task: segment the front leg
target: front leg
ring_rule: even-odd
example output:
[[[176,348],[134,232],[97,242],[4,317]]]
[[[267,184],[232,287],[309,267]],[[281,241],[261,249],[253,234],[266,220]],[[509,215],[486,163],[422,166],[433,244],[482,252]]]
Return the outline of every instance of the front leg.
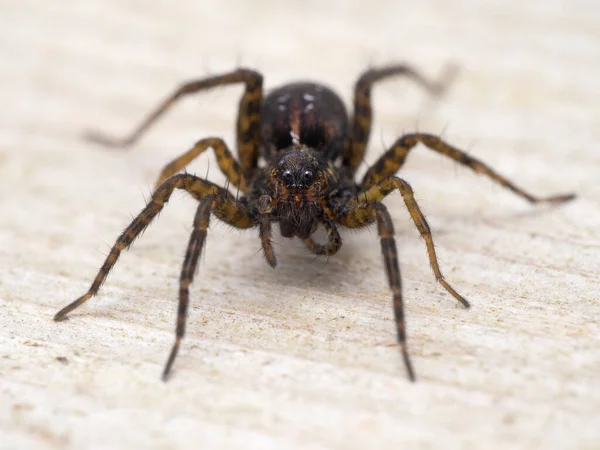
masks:
[[[182,174],[171,177],[167,180],[153,193],[152,197],[147,205],[121,234],[113,246],[87,292],[76,300],[62,309],[54,316],[54,320],[59,321],[65,319],[69,313],[96,295],[112,269],[118,260],[122,251],[129,248],[137,237],[141,234],[162,210],[175,189],[185,190],[197,200],[202,202],[205,197],[216,196],[221,200],[212,208],[215,215],[227,223],[238,228],[250,228],[256,224],[256,220],[247,211],[244,206],[240,205],[229,192],[212,183],[189,174]]]
[[[339,220],[342,224],[353,228],[366,226],[377,221],[382,253],[388,282],[393,294],[393,306],[398,342],[400,346],[403,360],[410,380],[415,381],[416,379],[407,348],[405,320],[400,270],[395,240],[393,223],[385,205],[377,203],[355,205],[340,216]]]
[[[430,228],[414,197],[413,191],[410,185],[403,179],[396,177],[390,177],[358,194],[358,201],[355,206],[355,217],[348,217],[348,223],[357,222],[359,224],[365,215],[368,220],[367,206],[373,203],[377,203],[395,190],[399,190],[412,219],[419,232],[425,241],[431,267],[434,273],[436,280],[458,301],[468,308],[470,305],[468,301],[454,290],[446,281],[439,267],[436,254],[433,240]]]
[[[192,283],[197,269],[198,260],[204,247],[209,226],[211,213],[215,214],[219,219],[228,224],[240,228],[248,228],[248,224],[254,224],[253,218],[248,213],[244,205],[219,195],[211,195],[201,199],[199,203],[193,224],[193,228],[187,248],[180,278],[179,301],[176,328],[176,337],[162,375],[163,381],[167,380],[180,346],[181,341],[184,336],[189,302],[189,287]]]
[[[176,327],[176,338],[164,369],[162,376],[163,381],[167,380],[180,346],[181,341],[184,336],[189,302],[189,287],[192,283],[194,275],[197,269],[197,262],[204,246],[210,219],[211,210],[218,198],[214,196],[203,198],[199,203],[193,224],[193,230],[190,237],[180,277],[179,300]]]
[[[470,303],[454,290],[445,280],[439,267],[430,229],[414,197],[412,189],[408,183],[398,177],[392,177],[358,194],[355,200],[341,210],[337,217],[337,222],[351,228],[361,228],[377,222],[383,257],[389,284],[393,294],[393,303],[397,332],[397,337],[402,353],[403,358],[410,380],[414,382],[415,378],[406,344],[404,309],[401,287],[400,271],[395,241],[393,224],[387,208],[380,202],[383,198],[396,189],[400,191],[413,221],[426,243],[429,259],[437,281],[456,299],[468,309]]]

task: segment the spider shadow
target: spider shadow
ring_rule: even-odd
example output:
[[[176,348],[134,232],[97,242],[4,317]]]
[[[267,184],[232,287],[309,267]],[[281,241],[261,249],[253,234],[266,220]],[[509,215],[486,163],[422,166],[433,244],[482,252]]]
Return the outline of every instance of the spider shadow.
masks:
[[[351,289],[345,281],[355,279],[364,271],[364,264],[357,264],[357,260],[366,260],[370,263],[376,261],[381,264],[382,278],[384,273],[383,263],[380,259],[380,253],[378,239],[376,234],[365,229],[360,231],[366,234],[365,239],[348,239],[337,253],[329,257],[316,255],[310,252],[301,241],[294,239],[286,239],[275,233],[274,245],[278,258],[278,266],[272,271],[261,258],[255,258],[250,270],[257,275],[262,271],[264,280],[283,290],[290,288],[302,291],[312,291],[321,293],[325,295],[338,295],[349,296]],[[325,242],[326,238],[324,231],[319,229],[313,237],[319,242]],[[343,234],[356,233],[351,230],[341,230]],[[364,242],[372,240],[376,249]]]

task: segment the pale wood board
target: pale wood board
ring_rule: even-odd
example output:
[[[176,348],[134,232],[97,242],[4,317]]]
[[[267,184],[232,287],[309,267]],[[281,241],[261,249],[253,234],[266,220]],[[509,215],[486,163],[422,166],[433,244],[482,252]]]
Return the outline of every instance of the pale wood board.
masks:
[[[5,1],[0,2],[0,449],[343,448],[600,449],[599,233],[600,205],[600,7],[599,1],[352,1],[304,2],[256,1]],[[450,62],[461,68],[447,96],[435,103],[405,79],[379,86],[375,94],[376,122],[367,161],[372,163],[403,130],[439,133],[536,194],[576,191],[578,200],[562,207],[534,207],[488,181],[423,148],[416,150],[401,173],[412,185],[433,229],[442,267],[450,283],[474,304],[465,311],[434,281],[423,246],[397,193],[386,200],[395,220],[407,306],[409,342],[419,382],[409,384],[396,347],[390,299],[375,231],[344,232],[345,247],[331,260],[314,260],[299,243],[276,237],[280,265],[272,271],[263,260],[255,232],[240,233],[213,222],[192,297],[187,334],[171,380],[164,384],[159,377],[173,338],[179,271],[194,211],[194,201],[177,193],[158,220],[119,262],[100,295],[62,324],[51,322],[52,314],[84,292],[118,234],[143,206],[160,168],[198,138],[215,134],[234,144],[233,123],[240,88],[221,89],[183,102],[130,152],[107,151],[81,139],[82,131],[91,127],[124,134],[181,81],[246,65],[264,72],[268,89],[292,79],[321,79],[350,101],[353,81],[364,67],[406,60],[434,78]],[[212,154],[191,165],[190,170],[222,183]]]

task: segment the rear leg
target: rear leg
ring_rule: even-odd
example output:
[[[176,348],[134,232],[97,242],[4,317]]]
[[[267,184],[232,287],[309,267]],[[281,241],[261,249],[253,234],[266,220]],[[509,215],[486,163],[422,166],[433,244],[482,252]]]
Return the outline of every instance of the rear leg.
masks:
[[[406,65],[399,64],[366,71],[359,78],[355,86],[354,99],[354,111],[350,127],[350,139],[344,150],[343,165],[349,168],[354,174],[363,159],[371,130],[372,120],[371,89],[378,82],[394,76],[405,76],[413,80],[432,95],[439,96],[446,90],[456,71],[455,66],[449,66],[440,80],[433,82],[424,77],[421,73]]]
[[[86,135],[88,139],[109,147],[126,147],[133,144],[168,110],[182,97],[219,86],[241,83],[245,84],[245,90],[239,104],[237,122],[237,146],[243,171],[250,171],[255,168],[258,160],[260,121],[260,109],[262,101],[262,86],[263,78],[260,73],[247,69],[241,68],[231,72],[184,83],[170,95],[154,110],[128,135],[122,138],[113,138],[97,132],[90,132]]]

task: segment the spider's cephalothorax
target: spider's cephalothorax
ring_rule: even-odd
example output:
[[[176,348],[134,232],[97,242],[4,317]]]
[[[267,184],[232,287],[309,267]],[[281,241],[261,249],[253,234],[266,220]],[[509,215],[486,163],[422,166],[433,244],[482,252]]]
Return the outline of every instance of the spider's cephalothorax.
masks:
[[[344,104],[334,92],[320,84],[310,83],[288,84],[274,90],[263,99],[262,76],[254,71],[245,69],[185,83],[170,96],[128,137],[122,140],[113,140],[93,133],[90,138],[105,145],[124,146],[132,144],[180,97],[218,86],[241,83],[246,87],[239,104],[237,123],[237,160],[221,138],[204,138],[162,170],[149,203],[118,238],[88,291],[55,315],[55,320],[62,320],[73,310],[96,294],[123,250],[129,247],[159,213],[175,189],[185,190],[199,202],[180,278],[179,303],[175,341],[163,372],[163,380],[168,376],[185,332],[185,323],[189,300],[189,290],[204,243],[211,215],[239,229],[257,227],[265,257],[274,268],[276,261],[271,239],[272,223],[278,224],[283,238],[301,238],[310,251],[318,255],[334,255],[342,245],[338,227],[360,228],[376,223],[386,272],[392,293],[397,336],[409,378],[415,379],[406,344],[404,310],[399,267],[392,221],[387,209],[381,202],[391,192],[399,190],[413,221],[425,241],[432,269],[437,280],[449,293],[466,307],[470,304],[446,282],[439,268],[430,230],[407,182],[395,175],[404,163],[409,152],[419,143],[488,177],[532,203],[561,203],[574,198],[572,194],[541,198],[528,194],[481,162],[433,135],[418,133],[401,136],[359,180],[355,179],[356,171],[363,159],[371,128],[372,114],[370,95],[372,87],[379,81],[398,75],[408,76],[433,94],[443,93],[447,79],[433,84],[407,65],[393,65],[364,72],[355,84],[353,113],[349,121]],[[209,147],[215,152],[218,165],[230,183],[243,193],[239,199],[228,190],[197,176],[179,172]],[[311,237],[320,224],[327,232],[327,243],[318,243]]]
[[[269,220],[279,222],[281,233],[284,237],[299,237],[306,240],[314,232],[323,213],[321,202],[326,199],[329,194],[329,187],[337,185],[334,173],[319,153],[308,147],[296,143],[282,151],[280,158],[275,157],[276,163],[268,167],[265,173],[267,177],[264,183],[265,190],[257,183],[258,190],[252,193],[251,202],[257,198],[270,209]]]

